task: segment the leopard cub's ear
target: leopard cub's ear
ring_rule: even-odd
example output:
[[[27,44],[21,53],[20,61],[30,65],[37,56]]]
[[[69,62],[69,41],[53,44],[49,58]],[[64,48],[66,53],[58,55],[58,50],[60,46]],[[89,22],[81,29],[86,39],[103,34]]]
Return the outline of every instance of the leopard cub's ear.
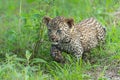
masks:
[[[45,16],[42,21],[43,21],[44,24],[48,25],[49,21],[50,23],[51,18],[46,16]]]
[[[65,22],[68,24],[69,28],[73,28],[72,27],[74,24],[74,20],[71,18],[67,18],[69,19],[65,19]]]

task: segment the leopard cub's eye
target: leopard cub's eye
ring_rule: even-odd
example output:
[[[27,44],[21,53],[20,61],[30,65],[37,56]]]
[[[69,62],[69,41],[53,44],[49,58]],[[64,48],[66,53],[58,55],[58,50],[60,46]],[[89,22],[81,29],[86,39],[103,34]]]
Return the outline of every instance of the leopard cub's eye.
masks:
[[[61,33],[62,30],[57,30],[58,33]]]
[[[48,29],[49,32],[51,32],[51,29]]]

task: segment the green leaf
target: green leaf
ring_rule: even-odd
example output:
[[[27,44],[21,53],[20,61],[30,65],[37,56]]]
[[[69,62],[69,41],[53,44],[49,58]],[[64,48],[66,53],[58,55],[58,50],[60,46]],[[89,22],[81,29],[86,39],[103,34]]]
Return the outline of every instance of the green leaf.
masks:
[[[32,55],[29,50],[26,50],[26,56],[27,60],[29,60],[31,55]]]
[[[34,58],[32,62],[32,64],[37,63],[41,63],[39,62],[46,63],[48,62],[43,59],[38,58]]]
[[[32,3],[33,2],[37,0],[27,0],[28,3]]]

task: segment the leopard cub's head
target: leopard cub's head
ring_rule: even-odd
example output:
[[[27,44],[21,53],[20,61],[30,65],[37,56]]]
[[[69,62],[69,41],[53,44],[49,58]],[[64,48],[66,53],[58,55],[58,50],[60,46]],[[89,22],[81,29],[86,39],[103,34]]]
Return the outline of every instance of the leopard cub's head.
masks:
[[[53,19],[49,17],[45,17],[44,16],[43,21],[46,25],[48,30],[48,36],[50,40],[53,44],[57,44],[57,43],[62,41],[69,37],[70,32],[74,24],[74,23],[73,19],[69,18],[59,17],[53,18]]]

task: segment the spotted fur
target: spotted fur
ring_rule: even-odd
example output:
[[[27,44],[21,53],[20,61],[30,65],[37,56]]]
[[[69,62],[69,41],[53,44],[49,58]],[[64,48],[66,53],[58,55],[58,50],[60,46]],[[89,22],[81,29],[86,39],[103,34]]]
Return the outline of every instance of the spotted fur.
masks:
[[[106,31],[105,29],[96,19],[92,18],[86,19],[77,24],[74,24],[74,20],[69,18],[61,17],[57,17],[52,19],[48,17],[44,17],[43,20],[43,21],[46,25],[48,29],[48,36],[51,42],[52,42],[51,49],[51,55],[55,61],[56,60],[58,62],[63,62],[63,58],[61,53],[64,52],[70,53],[74,55],[78,58],[82,56],[82,54],[86,51],[88,51],[93,48],[97,46],[98,45],[100,44],[98,43],[104,42],[105,38]]]

